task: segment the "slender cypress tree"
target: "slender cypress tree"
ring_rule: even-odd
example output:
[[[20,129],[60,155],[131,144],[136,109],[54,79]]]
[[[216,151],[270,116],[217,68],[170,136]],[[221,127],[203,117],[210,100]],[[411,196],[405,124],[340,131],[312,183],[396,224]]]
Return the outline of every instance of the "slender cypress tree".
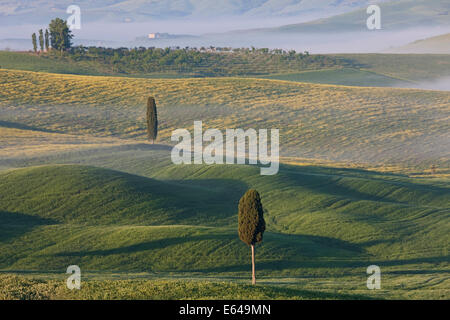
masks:
[[[37,51],[37,40],[36,35],[34,32],[32,35],[32,39],[33,49],[36,54]]]
[[[47,28],[45,31],[45,49],[48,53],[49,49],[49,33]]]
[[[39,39],[40,51],[43,52],[44,50],[44,36],[43,31],[41,28],[39,31]]]
[[[256,284],[255,267],[255,244],[261,242],[263,238],[263,234],[265,230],[265,221],[263,215],[263,208],[261,202],[259,193],[253,189],[249,189],[242,197],[239,202],[238,225],[238,230],[239,238],[245,243],[251,247],[252,259],[252,284]]]
[[[157,111],[156,105],[154,97],[149,97],[147,101],[147,129],[148,139],[152,141],[153,144],[155,140],[156,141],[158,128]]]

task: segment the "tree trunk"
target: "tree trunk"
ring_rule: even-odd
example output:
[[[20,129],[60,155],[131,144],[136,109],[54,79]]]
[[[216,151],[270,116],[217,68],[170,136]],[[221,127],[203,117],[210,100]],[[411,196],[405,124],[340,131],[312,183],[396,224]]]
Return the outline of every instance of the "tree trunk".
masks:
[[[256,284],[255,269],[255,245],[253,244],[251,245],[252,257],[252,284],[254,285]]]

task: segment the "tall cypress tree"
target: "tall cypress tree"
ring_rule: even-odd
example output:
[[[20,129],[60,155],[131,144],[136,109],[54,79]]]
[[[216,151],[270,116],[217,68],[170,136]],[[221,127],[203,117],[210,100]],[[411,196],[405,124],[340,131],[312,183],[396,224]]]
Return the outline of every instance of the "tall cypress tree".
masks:
[[[36,35],[34,32],[32,35],[32,41],[33,49],[36,54],[37,51],[37,40]]]
[[[152,141],[153,144],[155,140],[156,141],[158,128],[157,111],[156,105],[154,97],[149,97],[147,101],[147,129],[148,139]]]
[[[249,189],[242,197],[239,202],[238,211],[238,230],[239,238],[245,243],[251,247],[252,259],[252,284],[256,284],[255,267],[255,244],[261,242],[263,238],[263,234],[265,230],[265,221],[263,215],[263,208],[261,202],[259,193],[253,189]]]
[[[49,49],[49,32],[47,28],[45,31],[45,49],[48,53]]]
[[[43,31],[41,28],[39,31],[39,39],[40,51],[43,52],[44,50],[44,36]]]

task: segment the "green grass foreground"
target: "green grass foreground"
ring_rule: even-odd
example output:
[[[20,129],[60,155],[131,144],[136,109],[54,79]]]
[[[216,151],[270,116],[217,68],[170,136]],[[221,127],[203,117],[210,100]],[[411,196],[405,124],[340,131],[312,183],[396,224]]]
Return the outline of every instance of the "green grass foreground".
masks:
[[[257,300],[282,299],[294,299],[298,300],[309,299],[367,299],[371,297],[355,294],[333,293],[305,290],[298,288],[293,288],[270,285],[258,285],[254,286],[247,284],[221,281],[169,280],[159,280],[155,279],[149,280],[136,279],[132,280],[93,280],[83,281],[80,290],[69,290],[63,280],[49,280],[35,279],[18,275],[0,275],[0,300],[4,299],[35,300],[62,299],[105,300],[128,299],[139,300],[143,299],[154,300],[207,300],[211,299],[236,300],[252,299]]]
[[[316,277],[288,278],[279,277],[258,279],[256,286],[250,285],[250,280],[243,277],[222,277],[212,275],[208,276],[196,274],[124,274],[120,273],[112,274],[91,274],[81,276],[81,288],[70,290],[66,287],[66,279],[68,275],[47,273],[43,274],[35,274],[23,273],[19,274],[9,273],[0,274],[0,300],[53,300],[57,299],[110,300],[207,300],[211,299],[220,300],[336,300],[433,299],[448,299],[448,281],[441,282],[434,274],[413,274],[407,275],[394,272],[383,275],[384,281],[380,290],[368,290],[365,286],[365,277],[343,275],[338,278]]]

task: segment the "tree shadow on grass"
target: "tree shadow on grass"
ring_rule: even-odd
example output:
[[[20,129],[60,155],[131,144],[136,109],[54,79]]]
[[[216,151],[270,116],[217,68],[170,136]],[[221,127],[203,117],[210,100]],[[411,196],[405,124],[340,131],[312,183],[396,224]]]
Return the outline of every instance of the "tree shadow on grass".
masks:
[[[44,128],[34,127],[36,126],[31,126],[24,124],[21,123],[8,121],[0,120],[0,127],[12,128],[16,129],[27,130],[38,131],[50,133],[63,133],[60,131],[52,130]]]
[[[291,270],[292,271],[308,268],[310,269],[321,268],[338,270],[343,269],[339,272],[341,276],[350,275],[354,274],[353,270],[359,270],[361,274],[365,274],[367,267],[372,264],[379,265],[383,271],[383,267],[398,266],[407,265],[417,263],[448,262],[449,257],[442,257],[422,258],[406,260],[380,261],[368,261],[364,259],[358,260],[333,260],[319,259],[287,260],[287,259],[268,261],[260,261],[256,260],[256,268],[261,272],[278,272]],[[198,268],[194,268],[182,270],[182,272],[217,273],[244,272],[251,270],[251,263],[229,265],[225,265],[214,267]],[[402,274],[417,274],[438,273],[428,269],[420,270],[409,270],[398,272]],[[386,273],[395,273],[398,271],[386,271]]]
[[[280,165],[280,174],[284,174],[284,179],[291,182],[294,185],[309,189],[319,193],[324,193],[344,198],[351,198],[361,200],[384,202],[392,204],[408,204],[410,201],[401,201],[394,198],[391,199],[387,196],[378,196],[368,193],[359,191],[355,188],[348,187],[339,182],[342,179],[353,179],[360,182],[367,183],[372,183],[374,188],[380,189],[375,191],[379,191],[387,187],[408,188],[410,192],[415,192],[419,193],[424,191],[433,193],[437,197],[444,196],[449,193],[449,188],[446,188],[417,182],[413,182],[391,179],[387,179],[383,177],[389,175],[393,177],[403,177],[402,175],[394,174],[387,174],[360,169],[340,168],[332,168],[316,166],[306,166]]]
[[[401,270],[389,271],[385,272],[385,274],[400,275],[406,275],[425,274],[450,274],[450,270],[440,269],[424,269],[422,270],[416,269],[414,270]]]
[[[200,180],[154,180],[160,182],[160,190],[162,195],[171,195],[170,201],[166,206],[174,208],[173,213],[169,214],[167,222],[175,224],[181,223],[199,225],[215,225],[229,226],[229,218],[237,214],[237,207],[239,200],[243,193],[247,190],[248,186],[241,181],[229,179],[204,179]],[[152,188],[146,188],[145,192],[151,194],[160,192]]]
[[[0,210],[0,241],[6,241],[20,236],[26,233],[39,226],[55,224],[57,222],[53,220],[25,214],[21,213]]]
[[[100,250],[84,251],[62,252],[55,255],[60,256],[105,256],[119,254],[128,254],[145,251],[151,250],[162,249],[172,246],[183,244],[190,242],[202,241],[217,240],[223,240],[230,241],[234,239],[234,236],[226,234],[220,235],[214,234],[209,235],[194,236],[184,237],[180,237],[166,238],[150,241],[140,243],[133,245],[116,248]]]
[[[305,235],[288,235],[267,233],[264,247],[259,247],[258,251],[267,260],[259,264],[264,268],[279,270],[286,268],[300,267],[310,259],[314,261],[325,258],[332,260],[342,259],[341,255],[343,251],[348,258],[354,255],[359,256],[364,253],[360,248],[341,240],[324,237]],[[176,254],[178,249],[168,248],[179,245],[189,245],[182,248],[183,251],[190,250],[190,244],[198,244],[200,242],[215,241],[214,248],[228,247],[228,249],[235,253],[236,263],[247,257],[248,252],[248,247],[239,240],[237,233],[226,230],[220,233],[213,233],[198,235],[189,235],[177,237],[163,238],[121,247],[104,249],[76,251],[68,251],[57,253],[56,256],[83,257],[105,257],[113,255],[123,255],[148,252],[150,255],[152,250],[162,250],[169,249],[167,254]],[[197,271],[202,272],[225,272],[230,270],[230,268],[234,271],[241,271],[247,269],[247,264],[236,264],[216,267],[216,270],[191,268],[185,272]],[[286,257],[277,256],[280,252]],[[300,256],[301,262],[297,261]],[[195,249],[195,245],[191,246]]]

